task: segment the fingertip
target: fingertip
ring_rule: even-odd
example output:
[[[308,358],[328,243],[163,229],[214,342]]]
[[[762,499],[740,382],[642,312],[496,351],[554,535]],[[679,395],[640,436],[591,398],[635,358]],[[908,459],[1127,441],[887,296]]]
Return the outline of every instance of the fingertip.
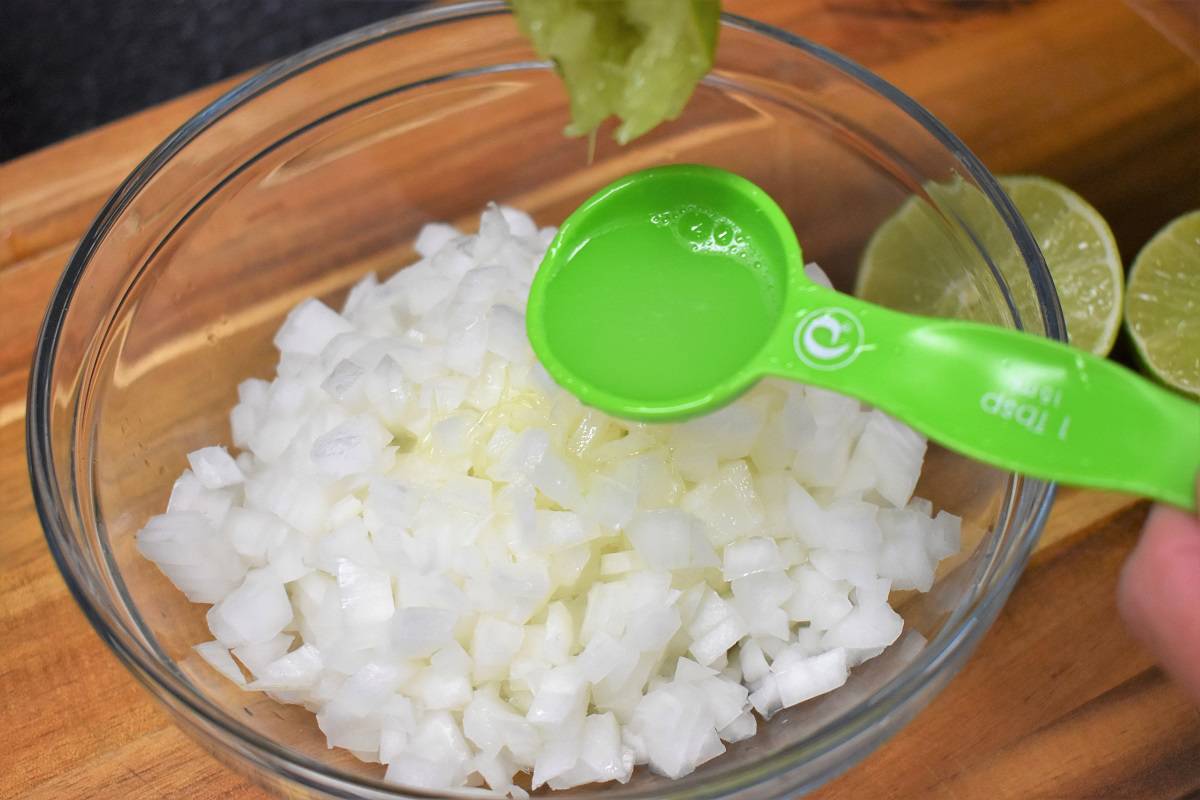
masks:
[[[1122,570],[1118,586],[1118,607],[1129,628],[1155,655],[1162,664],[1200,700],[1200,553],[1200,519],[1177,509],[1155,505],[1146,521],[1140,540]]]

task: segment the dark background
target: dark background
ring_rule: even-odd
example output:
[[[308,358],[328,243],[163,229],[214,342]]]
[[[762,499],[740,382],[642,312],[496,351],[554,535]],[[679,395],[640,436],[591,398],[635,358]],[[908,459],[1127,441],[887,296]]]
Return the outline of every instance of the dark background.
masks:
[[[0,158],[1,162],[239,72],[257,67],[339,34],[396,15],[421,4],[420,0],[0,0]]]

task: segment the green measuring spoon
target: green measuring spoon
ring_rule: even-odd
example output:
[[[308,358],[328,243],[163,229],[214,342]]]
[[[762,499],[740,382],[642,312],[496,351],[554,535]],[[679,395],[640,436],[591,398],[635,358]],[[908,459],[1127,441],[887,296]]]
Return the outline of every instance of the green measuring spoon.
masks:
[[[983,462],[1044,479],[1138,493],[1194,510],[1194,482],[1200,466],[1200,406],[1155,386],[1121,366],[1048,339],[982,324],[901,314],[816,285],[804,276],[800,246],[784,213],[763,190],[737,175],[711,167],[673,164],[625,176],[593,196],[564,222],[538,270],[529,297],[526,326],[534,351],[553,379],[587,404],[626,419],[667,422],[710,411],[728,403],[764,376],[778,376],[852,395],[899,418],[945,446]]]

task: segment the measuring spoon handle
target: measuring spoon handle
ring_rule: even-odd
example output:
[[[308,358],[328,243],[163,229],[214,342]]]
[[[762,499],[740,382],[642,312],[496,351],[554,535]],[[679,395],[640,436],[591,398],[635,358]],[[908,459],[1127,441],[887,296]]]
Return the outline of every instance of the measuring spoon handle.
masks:
[[[789,293],[789,311],[756,365],[759,371],[852,395],[892,415],[949,448],[980,461],[1031,476],[1086,487],[1119,490],[1148,496],[1192,511],[1196,510],[1195,482],[1200,466],[1200,406],[1157,386],[1120,365],[1045,338],[989,325],[903,314],[807,283]]]

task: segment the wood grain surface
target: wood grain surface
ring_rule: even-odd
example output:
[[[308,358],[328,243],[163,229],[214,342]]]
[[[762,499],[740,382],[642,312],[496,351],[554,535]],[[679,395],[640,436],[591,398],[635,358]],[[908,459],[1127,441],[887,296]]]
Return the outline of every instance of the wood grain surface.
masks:
[[[1200,205],[1200,67],[1149,22],[1200,16],[1194,0],[1138,0],[1138,13],[1116,0],[746,0],[726,5],[829,45],[875,70],[930,108],[997,173],[1040,173],[1067,183],[1093,202],[1112,224],[1122,252],[1129,258],[1167,219]],[[47,551],[29,492],[24,451],[25,389],[37,325],[69,252],[108,194],[150,149],[221,90],[216,86],[0,166],[0,798],[259,798],[262,792],[220,765],[176,728],[97,637],[73,602]],[[1124,496],[1063,489],[1037,553],[1000,618],[962,674],[911,724],[864,762],[817,793],[820,798],[1200,798],[1200,715],[1124,631],[1116,614],[1112,591],[1122,562],[1134,543],[1147,506]]]

